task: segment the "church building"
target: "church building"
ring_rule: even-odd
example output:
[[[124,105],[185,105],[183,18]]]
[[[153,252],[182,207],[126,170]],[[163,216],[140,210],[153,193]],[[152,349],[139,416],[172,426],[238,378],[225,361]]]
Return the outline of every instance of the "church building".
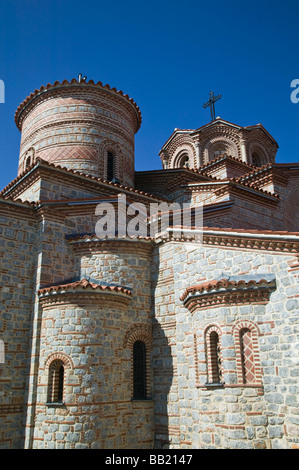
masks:
[[[55,82],[32,92],[16,110],[15,123],[21,134],[18,174],[0,193],[0,449],[299,449],[299,343],[298,339],[299,259],[299,163],[275,163],[278,143],[261,123],[242,127],[211,114],[211,121],[195,129],[175,129],[161,148],[155,171],[135,171],[134,139],[142,120],[140,108],[128,95],[114,88],[79,76],[78,80]],[[122,230],[108,231],[104,237],[98,231],[101,207],[113,207],[118,221],[120,195],[126,208],[146,208],[143,216],[146,232],[131,236]],[[166,207],[180,207],[179,214],[190,211],[190,224],[177,223],[174,211],[170,211],[167,231],[161,229]],[[153,234],[150,229],[156,221],[161,230]],[[202,223],[199,227],[195,214],[200,209]],[[213,112],[214,98],[211,94],[209,105]],[[133,223],[135,214],[131,211],[129,219]],[[161,208],[153,216],[152,207]]]

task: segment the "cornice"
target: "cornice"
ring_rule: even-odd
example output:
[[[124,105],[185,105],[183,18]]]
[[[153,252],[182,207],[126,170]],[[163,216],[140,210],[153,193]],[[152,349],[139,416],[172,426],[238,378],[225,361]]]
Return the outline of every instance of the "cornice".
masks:
[[[273,163],[269,163],[259,168],[256,168],[251,172],[240,177],[235,179],[235,181],[243,183],[247,182],[252,186],[256,187],[256,186],[261,184],[265,185],[265,184],[270,182],[277,183],[281,185],[286,186],[288,182],[289,176],[282,171],[279,170]]]
[[[236,281],[224,279],[206,282],[187,288],[180,299],[186,308],[193,313],[195,310],[200,309],[224,305],[242,305],[248,303],[264,303],[268,302],[270,294],[275,288],[276,284],[274,279],[269,280],[265,279],[255,280],[253,279],[248,281],[243,279]]]
[[[263,231],[239,229],[211,227],[204,227],[198,230],[190,230],[189,237],[181,236],[182,228],[170,227],[166,234],[165,233],[163,238],[161,233],[161,238],[154,240],[157,244],[169,242],[179,243],[183,242],[190,243],[198,243],[198,239],[205,246],[210,246],[228,249],[238,249],[254,251],[270,251],[279,254],[289,254],[299,257],[299,232],[274,231],[268,230]]]
[[[65,80],[60,83],[59,81],[55,81],[53,85],[49,84],[42,86],[38,91],[37,89],[26,98],[19,106],[15,114],[15,121],[18,128],[21,132],[21,122],[22,115],[27,108],[31,104],[40,97],[51,92],[55,92],[62,89],[66,89],[77,88],[81,90],[86,89],[92,89],[96,91],[99,90],[121,99],[125,102],[130,105],[136,116],[137,124],[136,128],[136,132],[140,127],[142,119],[140,110],[139,108],[132,98],[131,98],[121,90],[117,90],[115,87],[111,88],[108,84],[104,85],[100,81],[96,83],[92,80],[90,80],[87,82],[79,82],[75,79],[70,80],[72,81]]]
[[[162,201],[166,201],[166,199],[160,196],[156,196],[144,191],[140,190],[117,183],[111,182],[98,177],[92,176],[82,172],[64,167],[56,164],[52,164],[38,157],[35,162],[23,172],[13,180],[0,192],[0,196],[8,196],[9,192],[11,194],[18,193],[21,185],[21,191],[28,186],[28,180],[30,184],[35,181],[40,177],[39,171],[43,170],[57,172],[63,175],[77,178],[89,185],[92,183],[96,184],[102,188],[106,188],[114,192],[118,190],[126,194],[140,196],[151,200]]]
[[[68,301],[68,297],[74,295],[80,299],[83,295],[89,300],[93,295],[93,299],[99,298],[100,301],[103,296],[111,298],[116,297],[122,300],[127,301],[131,300],[132,296],[132,290],[121,286],[102,284],[92,282],[86,279],[57,285],[53,285],[39,289],[37,293],[40,301],[50,303],[58,303]]]

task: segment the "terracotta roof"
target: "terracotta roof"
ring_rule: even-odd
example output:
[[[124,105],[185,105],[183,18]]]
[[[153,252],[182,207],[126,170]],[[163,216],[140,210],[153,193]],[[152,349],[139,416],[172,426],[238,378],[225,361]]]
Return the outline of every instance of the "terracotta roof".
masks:
[[[35,208],[36,206],[36,204],[33,200],[32,202],[28,201],[24,201],[19,198],[18,199],[14,199],[10,197],[3,197],[3,195],[1,191],[0,194],[0,202],[9,203],[17,205],[24,207],[25,206],[29,208]]]
[[[238,186],[254,190],[264,195],[276,198],[276,199],[280,199],[280,198],[279,194],[264,190],[254,184],[246,182],[246,183],[238,178],[231,178],[230,181]]]
[[[222,289],[228,290],[249,288],[268,287],[273,284],[273,280],[262,279],[258,281],[252,279],[248,281],[242,280],[236,281],[232,281],[225,279],[219,280],[214,280],[202,283],[198,285],[192,286],[186,289],[182,296],[180,298],[181,301],[184,301],[190,294],[194,295],[206,292],[224,290]]]
[[[198,168],[198,171],[201,171],[212,165],[219,163],[224,160],[227,159],[232,161],[241,164],[246,167],[254,169],[256,169],[256,166],[253,165],[243,161],[242,160],[241,158],[231,156],[231,155],[224,154],[216,157],[207,163]]]
[[[216,176],[212,176],[208,173],[207,169],[210,165],[219,163],[225,158],[231,159],[233,161],[242,164],[249,169],[252,168],[253,170],[245,175],[250,175],[255,173],[255,171],[260,171],[255,166],[248,164],[236,157],[222,155],[216,158],[207,164],[197,169],[189,168],[177,168],[158,170],[147,171],[137,173],[150,174],[159,171],[162,175],[173,172],[182,171],[186,173],[192,173],[202,177],[206,178],[206,184],[215,182],[219,183],[223,183],[223,185],[229,184],[231,183],[239,186],[257,191],[263,195],[273,197],[277,199],[281,199],[279,195],[262,189],[251,183],[243,181],[244,176],[232,178],[230,178],[227,180],[223,180]],[[201,181],[199,181],[198,184],[205,184]],[[196,185],[198,183],[190,183],[191,184]]]
[[[56,164],[47,162],[47,161],[37,157],[36,161],[27,168],[13,180],[4,188],[1,190],[0,195],[1,196],[5,195],[10,189],[24,178],[33,170],[39,167],[44,167],[59,170],[71,175],[80,176],[92,181],[101,183],[111,187],[118,188],[135,194],[144,196],[160,200],[166,201],[166,199],[160,196],[156,196],[147,192],[123,185],[119,183],[115,183],[104,179],[99,177],[92,176],[82,172],[64,167]]]
[[[54,285],[47,287],[39,289],[38,294],[42,296],[60,292],[78,290],[82,289],[91,290],[97,290],[105,292],[114,293],[121,293],[130,296],[132,295],[132,291],[129,289],[121,286],[117,286],[97,284],[86,279],[81,280],[64,284]]]
[[[115,87],[111,88],[108,84],[104,85],[100,81],[96,83],[92,80],[90,80],[87,82],[79,82],[74,78],[69,82],[68,80],[64,80],[60,83],[59,81],[55,81],[53,85],[49,84],[42,86],[38,91],[37,89],[32,93],[20,104],[15,113],[15,121],[17,126],[19,130],[21,130],[19,122],[21,113],[22,113],[27,105],[34,99],[44,93],[64,87],[80,87],[95,88],[108,91],[108,92],[125,99],[129,103],[131,104],[136,113],[138,125],[136,132],[140,127],[142,119],[140,110],[139,108],[132,98],[131,98],[121,90],[117,90]]]
[[[196,129],[175,129],[171,135],[165,143],[159,152],[163,152],[162,151],[172,139],[175,135],[177,133],[184,133],[195,134],[202,131],[206,128],[216,125],[220,123],[225,124],[229,126],[235,127],[239,129],[242,129],[250,131],[256,129],[261,129],[277,146],[278,148],[278,145],[276,141],[270,133],[266,130],[262,124],[258,124],[250,126],[241,126],[225,120],[219,117],[216,118],[216,119]]]

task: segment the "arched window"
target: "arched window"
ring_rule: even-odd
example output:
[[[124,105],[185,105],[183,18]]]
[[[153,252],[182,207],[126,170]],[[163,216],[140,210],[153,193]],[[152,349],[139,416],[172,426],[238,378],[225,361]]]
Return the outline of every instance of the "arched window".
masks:
[[[224,155],[226,152],[226,148],[220,148],[214,151],[214,158],[218,157],[219,156]]]
[[[146,347],[143,341],[138,340],[134,342],[133,349],[133,399],[146,399]]]
[[[219,328],[216,326],[210,326],[206,332],[206,348],[207,362],[208,384],[222,384],[223,382],[221,349],[220,334]]]
[[[48,394],[48,403],[63,403],[64,387],[64,363],[60,360],[54,360],[51,364],[49,368]]]
[[[179,164],[180,168],[188,168],[189,166],[189,159],[188,155],[184,155],[180,160]]]
[[[107,179],[108,181],[112,181],[114,177],[114,156],[112,152],[108,151],[107,160]]]
[[[219,383],[221,380],[222,375],[221,370],[220,344],[218,332],[214,331],[210,333],[210,347],[211,369],[211,378],[213,383]]]
[[[211,147],[210,160],[212,160],[216,158],[225,154],[233,154],[233,151],[226,142],[220,142],[222,141],[218,142],[217,144],[217,142]]]
[[[25,167],[26,169],[30,166],[31,162],[31,158],[29,155],[26,160],[26,164]]]
[[[254,166],[261,167],[262,165],[262,159],[260,155],[259,156],[257,152],[253,152],[252,157],[252,163]]]
[[[64,377],[64,366],[61,365],[58,371],[58,383],[57,396],[57,400],[58,402],[62,402],[63,400],[63,395]]]
[[[255,365],[253,349],[252,334],[249,328],[244,328],[240,330],[240,341],[241,361],[243,381],[244,384],[253,383],[255,382]]]
[[[253,384],[259,386],[262,382],[262,370],[260,365],[260,361],[258,343],[259,330],[255,324],[249,321],[237,321],[233,328],[236,351],[236,359],[238,383],[244,385]]]

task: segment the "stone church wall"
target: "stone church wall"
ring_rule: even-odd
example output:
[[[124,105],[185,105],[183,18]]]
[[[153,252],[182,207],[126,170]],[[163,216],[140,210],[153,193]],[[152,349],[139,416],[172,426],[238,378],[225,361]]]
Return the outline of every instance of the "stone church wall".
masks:
[[[132,291],[132,298],[128,299],[112,290],[110,294],[104,290],[95,290],[72,292],[65,291],[41,298],[40,352],[37,385],[36,421],[33,439],[33,448],[152,448],[154,440],[153,397],[152,390],[152,374],[149,368],[147,374],[147,400],[132,400],[132,358],[131,337],[146,337],[149,362],[151,353],[150,349],[152,324],[151,313],[151,290],[149,266],[150,262],[151,244],[121,241],[85,242],[74,241],[70,242],[75,260],[75,274],[82,279],[89,279],[99,284],[125,287]],[[62,360],[65,366],[64,404],[47,403],[49,386],[49,368],[52,360]]]
[[[299,430],[296,415],[298,408],[298,347],[296,320],[298,316],[298,263],[293,265],[295,258],[288,254],[278,255],[271,252],[219,248],[202,246],[198,247],[190,243],[168,242],[155,248],[155,265],[152,276],[155,295],[154,312],[158,326],[154,330],[154,371],[165,366],[165,373],[160,375],[155,384],[156,395],[163,398],[155,410],[157,423],[156,438],[156,447],[205,448],[297,448],[299,444]],[[194,308],[193,314],[184,306],[180,298],[187,287],[230,275],[248,276],[267,275],[275,275],[276,288],[270,294],[268,301]],[[241,324],[246,325],[256,331],[255,366],[258,370],[255,383],[247,384],[240,383],[240,367],[237,330]],[[210,326],[220,333],[224,386],[218,387],[204,386],[208,381],[208,357],[204,342],[205,333]]]
[[[26,413],[28,378],[29,374],[29,354],[31,343],[34,295],[35,289],[36,248],[36,223],[33,217],[32,209],[5,202],[0,202],[0,256],[1,260],[0,281],[0,340],[4,349],[0,364],[0,448],[24,448],[24,429]]]

